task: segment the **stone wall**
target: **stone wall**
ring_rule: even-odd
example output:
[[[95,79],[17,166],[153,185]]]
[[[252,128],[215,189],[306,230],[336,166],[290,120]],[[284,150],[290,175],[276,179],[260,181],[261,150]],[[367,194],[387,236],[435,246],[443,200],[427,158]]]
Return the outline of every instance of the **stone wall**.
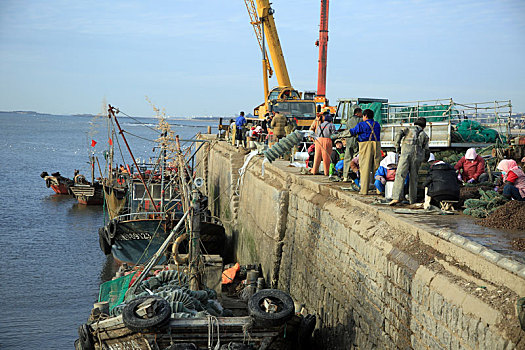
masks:
[[[525,296],[525,280],[520,272],[525,271],[520,264],[505,269],[484,256],[491,252],[450,232],[433,232],[432,228],[413,223],[391,212],[361,202],[359,196],[343,192],[336,186],[320,183],[319,177],[299,176],[282,163],[265,164],[263,177],[261,157],[250,161],[241,183],[238,170],[243,164],[245,155],[223,142],[213,142],[198,155],[206,160],[207,166],[200,168],[200,175],[206,179],[212,212],[223,220],[233,247],[232,256],[241,263],[261,262],[266,280],[273,286],[290,292],[295,301],[319,317],[315,332],[318,348],[331,349],[369,348],[388,349],[404,348],[423,349],[502,349],[525,348],[524,332],[520,330],[514,308],[518,296]]]

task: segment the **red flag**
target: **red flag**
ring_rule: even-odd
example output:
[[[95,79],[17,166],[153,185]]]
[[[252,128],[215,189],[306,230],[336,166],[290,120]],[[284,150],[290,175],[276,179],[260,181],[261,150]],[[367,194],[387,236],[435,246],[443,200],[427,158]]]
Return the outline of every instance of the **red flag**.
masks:
[[[113,145],[113,142],[111,138],[109,138],[109,145]]]
[[[94,140],[92,140],[91,143],[91,147],[96,147],[94,146],[98,143]]]

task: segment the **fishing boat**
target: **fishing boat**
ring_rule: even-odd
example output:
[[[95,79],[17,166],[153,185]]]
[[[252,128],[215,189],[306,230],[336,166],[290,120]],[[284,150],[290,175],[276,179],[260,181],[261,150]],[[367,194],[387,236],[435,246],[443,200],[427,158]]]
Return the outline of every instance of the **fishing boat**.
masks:
[[[134,265],[148,261],[159,248],[168,235],[170,231],[179,221],[183,214],[182,208],[180,186],[182,178],[188,178],[192,172],[185,166],[175,166],[167,164],[166,160],[169,140],[163,139],[159,142],[159,153],[153,162],[149,163],[143,162],[139,164],[134,156],[124,135],[121,133],[123,139],[133,160],[133,165],[123,170],[111,171],[107,179],[103,180],[104,195],[109,222],[98,230],[100,249],[107,255],[111,254],[117,263]],[[224,246],[225,236],[224,229],[220,223],[210,217],[209,212],[199,213],[203,230],[203,244],[210,253],[221,253]],[[113,110],[110,107],[109,114],[115,122],[116,127],[121,129]],[[111,164],[113,151],[109,150],[109,164],[108,168],[113,169]],[[205,202],[207,198],[203,196],[197,200]],[[187,245],[183,245],[181,249],[187,249]],[[167,129],[162,134],[169,134]],[[163,127],[169,128],[169,124]]]
[[[79,338],[75,343],[75,349],[220,349],[301,349],[301,342],[311,337],[316,317],[296,314],[293,300],[288,293],[279,290],[266,288],[260,267],[256,265],[242,269],[237,263],[223,271],[223,258],[201,250],[201,239],[207,227],[203,225],[202,214],[206,211],[199,188],[200,183],[180,171],[164,180],[178,185],[174,206],[180,205],[180,210],[174,210],[171,215],[165,215],[166,211],[142,212],[159,223],[167,234],[150,257],[132,266],[127,264],[121,265],[114,279],[100,285],[99,300],[95,303],[87,323],[78,328]],[[142,177],[139,182],[131,181],[132,200],[151,189],[149,196],[155,201],[155,192],[163,193],[153,187],[139,188],[142,182],[154,187]],[[166,224],[171,217],[177,217],[177,223],[168,230]],[[188,242],[187,254],[181,251],[182,242]],[[166,200],[168,204],[174,202],[171,194]],[[230,285],[229,294],[223,285]],[[157,207],[153,200],[151,206]]]
[[[99,162],[93,154],[90,157],[91,179],[91,183],[86,179],[84,175],[79,174],[79,170],[75,170],[74,183],[70,190],[80,204],[87,205],[103,205],[103,200],[102,185],[95,177],[95,161]]]
[[[52,173],[51,175],[44,171],[40,175],[45,181],[46,187],[50,188],[57,194],[66,195],[70,194],[70,187],[74,185],[74,183],[71,179],[61,176],[59,172]]]

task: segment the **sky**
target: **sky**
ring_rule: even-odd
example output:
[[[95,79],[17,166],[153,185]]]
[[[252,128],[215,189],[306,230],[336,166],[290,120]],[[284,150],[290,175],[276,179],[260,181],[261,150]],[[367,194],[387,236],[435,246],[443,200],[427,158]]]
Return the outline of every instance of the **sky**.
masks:
[[[249,112],[264,100],[260,50],[243,0],[203,0],[139,1],[1,0],[0,5],[0,111],[27,110],[55,114],[101,114],[104,101],[133,116],[153,116],[154,112],[148,100],[171,116],[233,116],[242,110]],[[512,99],[514,112],[525,112],[525,0],[454,0],[450,1],[398,0],[359,1],[331,0],[330,5],[327,79],[327,96],[334,105],[338,98],[367,97],[387,98],[392,102],[448,98],[465,103]],[[314,44],[318,37],[320,1],[288,0],[272,0],[274,16],[292,84],[298,91],[316,90],[318,49]],[[278,85],[274,77],[269,85]]]

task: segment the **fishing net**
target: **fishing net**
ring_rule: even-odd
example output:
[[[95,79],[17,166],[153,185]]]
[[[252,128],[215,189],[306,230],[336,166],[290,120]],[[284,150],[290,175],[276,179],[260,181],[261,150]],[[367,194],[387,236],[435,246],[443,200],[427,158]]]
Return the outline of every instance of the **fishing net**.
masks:
[[[466,208],[463,212],[464,214],[473,216],[479,218],[484,218],[488,216],[497,209],[508,201],[506,198],[497,192],[491,190],[487,190],[479,189],[480,199],[467,199],[464,204]]]
[[[457,131],[456,132],[455,137],[460,139],[457,141],[468,142],[495,143],[499,138],[503,142],[507,142],[504,136],[499,134],[496,130],[488,128],[482,125],[478,122],[469,120],[464,120],[456,126]]]
[[[109,307],[110,311],[118,305],[122,303],[131,281],[136,273],[131,273],[131,274],[117,278],[111,281],[108,281],[102,284],[101,283],[99,294],[99,302],[105,301],[109,302]]]

